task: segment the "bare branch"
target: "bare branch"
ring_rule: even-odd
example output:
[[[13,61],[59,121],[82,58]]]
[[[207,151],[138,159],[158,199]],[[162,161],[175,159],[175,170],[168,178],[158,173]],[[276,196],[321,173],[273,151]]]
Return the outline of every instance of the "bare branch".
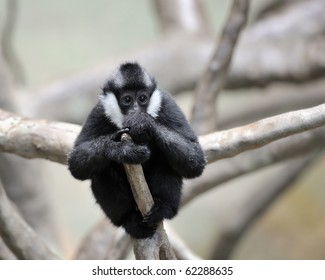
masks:
[[[33,160],[33,161],[10,154],[0,153],[0,176],[8,197],[18,209],[25,221],[45,240],[50,244],[57,244],[58,238],[56,224],[54,220],[54,215],[51,202],[51,195],[49,192],[46,178],[44,178],[42,163],[40,160]]]
[[[267,39],[286,39],[294,37],[299,38],[309,38],[313,36],[317,36],[324,33],[325,29],[325,20],[324,16],[325,10],[324,0],[300,1],[294,0],[292,1],[278,1],[277,7],[272,6],[267,10],[271,11],[267,15],[263,12],[263,17],[249,28],[247,33],[249,36],[248,40],[254,39],[255,42]],[[246,40],[245,36],[243,36],[242,40]]]
[[[325,70],[324,55],[322,51],[325,47],[325,40],[323,36],[307,39],[302,38],[293,38],[289,40],[264,40],[256,42],[252,41],[238,43],[240,47],[237,48],[232,61],[229,78],[225,86],[227,88],[232,89],[252,87],[264,87],[276,81],[301,83],[319,78],[325,76]]]
[[[245,174],[258,170],[262,168],[297,156],[304,155],[317,149],[325,147],[325,131],[322,127],[318,129],[309,131],[279,140],[256,150],[244,153],[230,159],[218,161],[208,165],[201,177],[185,182],[182,203],[184,205],[199,195],[221,184]]]
[[[321,126],[325,124],[325,103],[308,109],[300,110],[286,113],[261,120],[252,124],[224,131],[217,132],[200,137],[200,141],[207,156],[208,162],[212,162],[222,158],[230,157],[245,151],[263,146],[271,142],[285,137]],[[80,130],[80,126],[64,123],[25,119],[13,114],[0,110],[0,151],[5,152],[10,152],[28,158],[43,158],[61,163],[66,163],[66,156],[71,149],[77,135]]]
[[[61,163],[66,164],[67,154],[71,149],[78,133],[80,130],[80,126],[65,123],[53,122],[42,120],[31,120],[23,118],[17,115],[0,110],[0,151],[13,153],[26,158],[42,158]]]
[[[128,251],[131,244],[130,238],[125,232],[122,228],[118,228],[113,225],[106,217],[94,228],[91,230],[82,243],[76,255],[76,259],[89,260],[96,260],[123,259],[126,255]]]
[[[179,0],[155,0],[154,4],[163,33],[167,35],[172,33],[185,32],[190,34],[201,35],[206,35],[210,33],[210,27],[208,23],[207,18],[204,12],[204,8],[202,2],[197,0],[189,0],[185,1]]]
[[[248,11],[248,0],[234,0],[230,14],[222,33],[221,38],[218,42],[217,47],[213,55],[203,76],[200,80],[196,89],[196,94],[195,101],[192,113],[192,125],[194,130],[200,135],[214,131],[217,127],[216,112],[216,103],[217,97],[220,91],[224,86],[233,52],[241,30],[247,21]]]
[[[274,82],[280,81],[300,83],[312,80],[325,75],[324,56],[325,40],[322,32],[325,28],[323,15],[324,11],[323,0],[317,1],[304,1],[304,7],[301,8],[300,17],[297,17],[295,9],[287,9],[273,16],[272,22],[277,24],[277,28],[271,28],[271,19],[264,19],[244,30],[234,52],[225,87],[234,89],[256,87],[264,87]],[[54,81],[25,95],[36,96],[27,107],[25,103],[23,108],[30,108],[26,115],[36,117],[44,117],[52,119],[79,122],[82,118],[69,108],[74,107],[76,103],[80,104],[80,99],[87,101],[81,104],[87,109],[88,100],[83,96],[89,96],[92,100],[96,100],[100,88],[107,77],[120,62],[127,59],[136,60],[146,67],[148,71],[156,77],[162,87],[173,93],[184,90],[193,89],[211,56],[215,42],[206,38],[199,38],[191,36],[169,36],[159,40],[146,48],[133,53],[127,54],[112,61],[108,61],[91,69],[80,72],[60,80]],[[300,23],[284,29],[280,28],[284,18],[296,18]],[[290,37],[295,25],[303,37],[298,36]],[[313,8],[314,2],[318,2],[318,8]],[[62,110],[55,110],[59,105]],[[273,30],[271,35],[268,30]]]
[[[274,141],[288,136],[325,125],[325,103],[308,109],[307,109],[290,112],[264,119],[248,125],[224,131],[213,133],[200,138],[200,142],[204,148],[209,163],[210,162],[220,159],[234,156],[244,151],[258,148]]]
[[[68,121],[80,122],[80,116],[73,114],[73,110],[70,110],[71,106],[75,106],[77,100],[79,105],[81,100],[84,100],[80,106],[85,107],[93,103],[88,100],[96,100],[100,89],[108,76],[120,62],[126,59],[131,60],[136,60],[147,69],[150,73],[156,77],[162,87],[172,92],[183,89],[193,88],[197,78],[201,73],[212,49],[212,45],[210,41],[188,38],[184,40],[174,36],[165,38],[142,50],[103,64],[89,70],[80,72],[70,77],[50,83],[45,86],[41,87],[32,93],[25,92],[25,96],[33,94],[34,98],[30,100],[31,104],[23,107],[27,110],[23,113],[33,117],[43,117]],[[56,110],[56,106],[60,106],[61,110]],[[187,47],[190,43],[191,48]]]
[[[173,229],[170,225],[169,223],[164,223],[165,227],[172,247],[178,260],[196,260],[201,259],[200,257],[189,248]]]
[[[0,173],[8,196],[18,208],[23,217],[34,230],[43,237],[50,242],[55,242],[57,238],[50,205],[47,191],[43,179],[39,161],[29,161],[19,158],[14,155],[4,154],[0,154]],[[12,76],[3,57],[2,47],[0,43],[0,108],[14,112],[18,110],[16,97],[16,93],[13,89],[13,81]],[[16,1],[7,0],[7,4],[9,9],[15,10],[15,5]]]
[[[156,231],[153,237],[149,238],[141,239],[133,239],[134,248],[134,252],[137,259],[174,259],[176,258],[169,243],[169,241],[163,226],[163,221],[158,226]],[[140,212],[144,216],[151,210],[154,204],[154,200],[153,199],[146,181],[144,175],[142,167],[140,164],[133,165],[131,164],[124,164],[124,166],[131,188],[135,201]],[[127,134],[123,134],[121,140],[124,141],[132,141],[131,137]]]
[[[271,206],[273,202],[297,180],[315,159],[315,153],[314,155],[297,159],[286,164],[279,175],[270,180],[265,182],[262,188],[258,189],[252,196],[240,205],[238,210],[235,214],[228,218],[222,228],[220,237],[213,255],[212,259],[228,259],[239,240],[245,233],[250,226]]]
[[[59,259],[47,246],[43,241],[25,221],[21,217],[16,209],[8,199],[6,195],[5,191],[0,180],[0,235],[3,239],[6,244],[19,259]]]

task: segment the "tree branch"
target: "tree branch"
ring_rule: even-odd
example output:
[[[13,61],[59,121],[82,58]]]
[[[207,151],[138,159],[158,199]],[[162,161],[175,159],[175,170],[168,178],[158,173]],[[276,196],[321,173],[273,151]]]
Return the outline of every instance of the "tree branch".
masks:
[[[184,32],[191,34],[198,35],[208,35],[211,31],[208,22],[207,18],[204,12],[204,8],[202,4],[202,1],[194,0],[183,1],[179,0],[155,0],[153,3],[159,19],[162,31],[166,35],[175,33]]]
[[[2,50],[2,46],[0,44],[0,107],[3,108],[13,111],[16,109],[13,100],[13,85],[12,76],[10,72],[8,70],[7,64],[3,56]]]
[[[278,7],[269,7],[269,13],[265,15],[262,11],[263,16],[249,28],[248,34],[251,34],[247,40],[251,41],[253,38],[255,43],[256,42],[267,39],[276,39],[309,38],[323,34],[325,30],[325,20],[324,16],[325,10],[324,0],[300,1],[278,1]],[[246,40],[244,35],[242,40]]]
[[[256,150],[244,153],[230,159],[218,161],[208,165],[201,177],[189,181],[185,181],[184,192],[183,191],[182,205],[186,204],[196,197],[203,193],[212,189],[217,186],[240,176],[260,169],[267,166],[298,156],[306,154],[325,147],[325,131],[323,127],[318,129],[309,131],[279,140]]]
[[[6,245],[3,241],[0,235],[0,260],[16,260],[17,258],[12,252]]]
[[[271,17],[272,21],[268,18],[259,21],[243,31],[233,56],[226,83],[225,88],[232,89],[256,87],[264,87],[278,81],[300,83],[312,80],[325,75],[324,56],[325,39],[322,32],[325,28],[323,17],[324,11],[323,0],[318,1],[305,1],[299,12],[300,17],[296,16],[295,4]],[[127,54],[111,61],[107,61],[91,69],[85,70],[65,78],[55,81],[30,92],[26,92],[26,96],[35,96],[28,105],[24,104],[23,108],[31,108],[26,112],[28,116],[76,122],[86,118],[85,114],[90,110],[89,99],[96,100],[100,88],[107,77],[120,62],[129,59],[139,61],[151,73],[156,77],[162,87],[173,93],[194,88],[212,54],[215,42],[207,38],[199,38],[191,36],[167,36],[136,52]],[[283,21],[287,21],[291,18],[305,19],[298,24],[286,24],[287,28],[280,28]],[[85,109],[83,114],[77,113],[69,108],[75,108],[76,101],[80,105],[81,99],[86,101],[81,103]],[[291,37],[295,27],[299,35]],[[276,28],[272,28],[272,24],[276,24]],[[315,8],[315,2],[319,6]],[[271,35],[269,30],[273,30]],[[57,110],[58,106],[62,110]]]
[[[26,158],[42,158],[61,163],[66,164],[67,154],[71,149],[78,133],[80,130],[80,126],[65,123],[53,122],[42,120],[30,120],[8,112],[0,110],[0,151],[13,153]]]
[[[118,228],[113,225],[107,218],[104,218],[96,227],[91,230],[82,243],[76,255],[76,259],[87,260],[110,260],[123,259],[126,255],[128,251],[131,244],[129,236],[125,232],[122,228]]]
[[[217,47],[202,77],[199,81],[196,90],[195,100],[192,113],[192,121],[191,121],[193,129],[200,135],[214,131],[217,127],[216,112],[216,103],[217,97],[220,91],[224,86],[233,52],[240,33],[247,20],[248,12],[248,0],[234,0],[232,8],[228,19],[223,30],[220,40],[218,42]]]
[[[59,259],[47,246],[42,240],[34,231],[21,217],[16,209],[7,198],[5,191],[0,180],[0,235],[3,239],[6,244],[17,257],[17,258],[30,260],[32,259],[36,260],[45,259]]]
[[[8,65],[12,71],[14,77],[17,83],[21,84],[25,83],[25,76],[20,62],[15,53],[12,41],[17,20],[18,5],[19,1],[17,0],[7,0],[7,9],[6,18],[4,22],[4,26],[2,31],[1,40],[2,49],[4,57]]]
[[[325,103],[308,109],[294,111],[267,118],[248,125],[224,131],[214,133],[200,137],[200,142],[204,149],[209,163],[220,159],[234,156],[242,152],[260,147],[279,139],[298,133],[319,127],[325,125]]]
[[[177,259],[180,260],[196,260],[201,259],[200,257],[191,250],[172,228],[169,223],[164,223],[165,227],[168,234],[169,240]]]
[[[134,248],[134,252],[137,259],[176,259],[171,247],[167,236],[163,226],[163,221],[158,226],[156,231],[153,237],[149,238],[141,239],[133,239]],[[148,186],[145,179],[143,172],[142,166],[139,164],[134,165],[130,164],[124,164],[124,166],[131,188],[137,206],[143,217],[153,208],[154,202]],[[132,141],[131,137],[127,134],[123,134],[121,140],[124,141]]]
[[[23,217],[32,228],[39,234],[51,243],[57,241],[55,226],[53,220],[49,199],[45,183],[42,176],[42,169],[39,161],[30,161],[7,154],[0,154],[0,173],[8,196],[18,208]],[[12,76],[3,57],[2,47],[6,47],[0,44],[0,108],[14,112],[18,110],[18,99],[13,88],[13,81]],[[13,1],[7,0],[8,10],[16,10],[15,5],[17,1]]]
[[[289,40],[272,40],[272,39],[255,42],[246,40],[241,42],[234,55],[230,71],[230,75],[225,87],[229,89],[233,89],[255,87],[264,87],[269,85],[274,82],[281,82],[302,83],[325,76],[325,70],[324,55],[321,50],[325,48],[325,41],[324,36],[319,36],[306,39],[304,38],[293,38]]]
[[[248,199],[239,206],[235,214],[228,218],[225,223],[221,228],[221,235],[216,246],[212,259],[228,259],[240,239],[251,225],[271,206],[273,202],[297,180],[315,159],[315,154],[312,156],[304,157],[293,161],[286,164],[279,175],[271,180],[265,182],[263,186],[259,189]]]
[[[298,133],[319,127],[325,124],[325,104],[324,104],[307,109],[299,110],[282,114],[261,120],[252,124],[224,131],[216,132],[199,138],[205,152],[209,163],[220,159],[230,157],[251,149],[255,149],[263,146],[276,140]],[[71,149],[77,135],[80,130],[80,126],[64,123],[25,119],[16,115],[0,110],[0,151],[14,153],[20,156],[28,158],[42,158],[66,164],[66,156]]]

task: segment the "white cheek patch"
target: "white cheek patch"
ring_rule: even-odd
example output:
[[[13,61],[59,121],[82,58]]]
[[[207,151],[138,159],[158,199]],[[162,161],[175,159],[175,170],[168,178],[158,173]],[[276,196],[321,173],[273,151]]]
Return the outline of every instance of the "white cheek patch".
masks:
[[[152,80],[148,73],[144,72],[143,73],[143,80],[146,87],[148,88],[152,86]]]
[[[102,95],[100,96],[100,100],[103,105],[105,111],[105,115],[119,128],[123,128],[122,123],[123,125],[124,116],[120,108],[117,100],[115,96],[112,92],[108,92],[106,95]]]
[[[151,115],[152,117],[156,118],[158,115],[161,105],[161,94],[159,90],[157,89],[156,89],[151,96],[147,110],[147,113]]]

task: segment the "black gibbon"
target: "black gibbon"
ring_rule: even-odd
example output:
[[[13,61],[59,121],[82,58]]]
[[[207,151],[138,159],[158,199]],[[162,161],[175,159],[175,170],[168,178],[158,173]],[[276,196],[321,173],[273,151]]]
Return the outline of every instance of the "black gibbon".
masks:
[[[114,225],[123,227],[133,238],[145,238],[153,235],[160,221],[172,218],[177,214],[180,202],[182,183],[182,178],[193,178],[201,175],[206,164],[205,157],[197,137],[189,125],[183,113],[173,100],[170,94],[158,88],[155,79],[136,63],[126,63],[119,66],[105,85],[97,103],[88,117],[80,133],[68,158],[69,170],[75,178],[82,180],[90,179],[92,191],[98,203]],[[122,163],[135,164],[142,164],[145,177],[154,200],[154,205],[150,212],[143,218],[135,203],[124,168]],[[133,143],[121,141],[121,136],[125,131],[133,138]]]

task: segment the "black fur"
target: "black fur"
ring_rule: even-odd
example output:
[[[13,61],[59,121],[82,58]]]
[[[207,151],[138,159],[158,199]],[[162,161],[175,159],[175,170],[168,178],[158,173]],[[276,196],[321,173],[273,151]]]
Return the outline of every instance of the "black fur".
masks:
[[[157,118],[146,113],[146,106],[140,110],[129,110],[124,116],[122,130],[106,116],[103,104],[99,101],[91,112],[78,137],[68,159],[70,171],[75,178],[82,180],[91,179],[91,186],[94,196],[105,213],[116,226],[123,226],[130,235],[135,238],[143,238],[153,236],[158,223],[164,219],[170,219],[176,215],[179,207],[181,194],[182,179],[197,177],[202,173],[205,165],[205,158],[196,136],[190,127],[183,114],[169,94],[161,91],[161,104]],[[124,170],[123,163],[142,164],[146,180],[152,194],[155,204],[151,211],[143,218],[137,208]],[[152,77],[152,86],[146,89],[143,82],[142,69],[138,64],[128,64],[120,66],[125,82],[124,87],[132,91],[131,85],[141,85],[141,90],[145,89],[150,96],[155,89],[156,83]],[[117,98],[123,89],[117,90],[113,80],[109,80],[104,88],[103,96],[109,91],[113,92]],[[122,132],[128,132],[135,143],[120,142]],[[134,91],[139,89],[135,86]]]

